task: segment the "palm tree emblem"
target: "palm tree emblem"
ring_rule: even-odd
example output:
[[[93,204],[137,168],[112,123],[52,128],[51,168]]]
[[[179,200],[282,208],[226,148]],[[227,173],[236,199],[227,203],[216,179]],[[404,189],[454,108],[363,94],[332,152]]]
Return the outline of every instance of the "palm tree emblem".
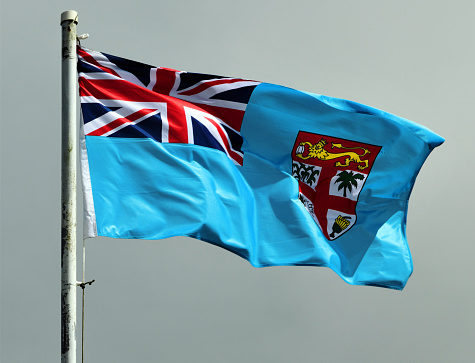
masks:
[[[359,185],[358,184],[357,180],[364,180],[364,176],[363,175],[358,173],[354,173],[351,171],[343,171],[338,174],[338,178],[335,180],[335,184],[339,182],[338,190],[344,189],[343,190],[343,196],[347,198],[347,191],[352,192],[354,186],[355,188]]]

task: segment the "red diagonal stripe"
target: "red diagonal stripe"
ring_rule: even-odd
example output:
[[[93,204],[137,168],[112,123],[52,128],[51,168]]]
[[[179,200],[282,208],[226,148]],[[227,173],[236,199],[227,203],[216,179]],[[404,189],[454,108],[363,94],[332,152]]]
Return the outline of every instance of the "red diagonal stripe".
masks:
[[[187,91],[181,92],[183,91],[179,91],[179,95],[189,96],[197,94],[213,86],[223,84],[230,84],[243,81],[242,79],[217,79],[219,80],[211,81],[207,81]]]
[[[157,110],[153,109],[142,109],[126,117],[120,118],[117,119],[88,134],[88,136],[100,136],[124,124],[133,122],[146,115]]]
[[[81,76],[79,80],[80,85],[88,94],[100,99],[108,99],[129,101],[136,102],[164,102],[171,97],[158,94],[152,91],[123,80],[99,80],[87,79]]]
[[[233,150],[232,149],[227,138],[227,135],[223,130],[219,123],[214,120],[211,118],[206,117],[206,119],[212,123],[215,127],[220,135],[220,139],[224,142],[224,146],[228,152],[230,157],[238,162],[242,165],[242,156],[237,153]]]
[[[78,46],[77,51],[78,55],[83,57],[84,61],[85,61],[92,64],[97,67],[106,72],[114,75],[120,78],[120,77],[113,69],[105,67],[98,63],[95,58],[88,53],[84,50]]]
[[[240,131],[245,111],[215,106],[203,104],[197,104],[193,103],[198,106],[207,112],[217,117],[223,121],[227,125],[239,133]]]

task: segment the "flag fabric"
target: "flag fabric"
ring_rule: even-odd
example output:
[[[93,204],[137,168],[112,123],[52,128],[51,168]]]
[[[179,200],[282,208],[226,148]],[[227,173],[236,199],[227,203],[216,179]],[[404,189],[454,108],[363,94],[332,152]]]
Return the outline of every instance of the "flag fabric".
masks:
[[[406,219],[409,197],[419,170],[430,152],[444,141],[441,137],[424,127],[410,121],[358,103],[299,91],[276,85],[243,79],[184,72],[149,65],[78,47],[79,88],[84,123],[81,160],[85,201],[85,237],[105,236],[114,238],[161,239],[176,236],[189,236],[224,248],[246,259],[255,267],[285,265],[327,266],[348,283],[402,289],[412,272],[412,261],[406,238]]]

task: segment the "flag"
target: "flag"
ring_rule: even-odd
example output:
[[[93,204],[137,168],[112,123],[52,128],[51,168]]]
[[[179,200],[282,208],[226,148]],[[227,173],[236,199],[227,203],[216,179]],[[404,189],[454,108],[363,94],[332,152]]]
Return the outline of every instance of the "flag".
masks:
[[[283,265],[327,266],[348,283],[402,289],[412,272],[412,261],[406,238],[406,217],[409,197],[417,175],[429,153],[445,140],[428,129],[410,121],[358,103],[295,90],[281,86],[244,79],[185,72],[149,65],[78,47],[79,89],[83,116],[81,161],[85,202],[85,237],[105,236],[114,238],[161,239],[177,236],[189,236],[226,249],[246,259],[255,267]]]

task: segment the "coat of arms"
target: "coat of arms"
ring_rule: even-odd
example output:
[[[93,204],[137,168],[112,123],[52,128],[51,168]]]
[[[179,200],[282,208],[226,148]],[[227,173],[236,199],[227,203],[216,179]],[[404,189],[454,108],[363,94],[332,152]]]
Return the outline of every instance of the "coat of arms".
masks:
[[[349,230],[356,222],[356,206],[359,196],[381,147],[333,137],[324,135],[315,134],[299,131],[292,153],[292,174],[299,182],[299,197],[307,210],[322,230],[327,239],[334,240]]]

